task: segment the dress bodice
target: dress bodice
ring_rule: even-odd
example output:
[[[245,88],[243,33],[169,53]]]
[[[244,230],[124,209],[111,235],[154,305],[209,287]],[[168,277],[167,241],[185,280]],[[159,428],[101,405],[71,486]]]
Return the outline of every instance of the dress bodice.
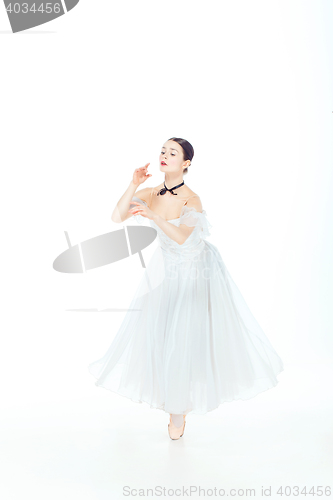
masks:
[[[204,241],[210,234],[210,228],[212,227],[207,218],[207,215],[205,209],[201,212],[196,211],[195,208],[184,205],[181,211],[180,217],[176,219],[166,221],[173,224],[178,227],[183,224],[194,228],[190,235],[182,245],[179,244],[165,234],[163,230],[153,221],[149,219],[150,226],[154,228],[157,232],[159,243],[162,250],[165,256],[177,261],[192,259],[204,249],[205,245]],[[141,224],[148,219],[138,214],[133,216],[134,218],[140,224]],[[144,205],[147,206],[146,202],[134,196],[132,200]]]

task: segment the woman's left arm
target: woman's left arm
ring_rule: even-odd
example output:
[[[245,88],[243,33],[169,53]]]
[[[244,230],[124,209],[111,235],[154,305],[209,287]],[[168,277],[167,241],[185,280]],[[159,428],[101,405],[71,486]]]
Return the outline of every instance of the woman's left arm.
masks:
[[[162,217],[154,213],[153,217],[153,221],[160,227],[165,234],[173,240],[180,245],[182,245],[192,233],[195,227],[190,227],[185,224],[180,224],[178,227],[162,218]],[[201,213],[202,211],[202,206],[201,201],[199,197],[195,197],[192,201],[192,199],[185,205],[189,208],[193,208],[197,211]]]

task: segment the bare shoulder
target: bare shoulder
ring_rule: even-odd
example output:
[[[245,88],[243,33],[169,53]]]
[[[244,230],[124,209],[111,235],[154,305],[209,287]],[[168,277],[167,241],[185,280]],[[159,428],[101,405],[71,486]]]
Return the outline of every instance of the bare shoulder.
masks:
[[[186,204],[187,207],[191,208],[195,208],[196,211],[201,212],[203,211],[202,203],[200,198],[199,195],[195,194],[190,196]]]
[[[200,198],[199,194],[195,192],[187,186],[187,191],[185,195],[184,193],[184,197],[188,200],[188,204],[193,201],[196,200],[200,200]]]

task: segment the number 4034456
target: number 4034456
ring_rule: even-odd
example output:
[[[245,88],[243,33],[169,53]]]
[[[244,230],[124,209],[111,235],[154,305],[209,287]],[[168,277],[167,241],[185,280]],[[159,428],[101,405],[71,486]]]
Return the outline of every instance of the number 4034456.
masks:
[[[30,12],[35,13],[61,13],[61,3],[52,3],[48,2],[46,3],[37,4],[35,3],[29,6],[27,3],[9,3],[6,9],[10,13],[26,13]]]

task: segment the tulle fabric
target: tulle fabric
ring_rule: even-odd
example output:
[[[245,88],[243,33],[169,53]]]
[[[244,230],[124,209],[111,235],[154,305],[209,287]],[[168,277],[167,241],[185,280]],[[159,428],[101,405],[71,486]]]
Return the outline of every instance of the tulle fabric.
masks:
[[[147,218],[146,218],[139,214],[131,216],[132,219],[140,224],[144,224],[142,223],[147,222]],[[132,200],[138,202],[143,205],[147,206],[147,203],[139,198],[133,195]],[[130,208],[133,208],[138,205],[130,205]]]
[[[273,387],[278,383],[277,375],[284,369],[283,363],[250,310],[227,269],[217,248],[205,239],[209,234],[210,225],[205,210],[201,213],[185,205],[179,218],[169,222],[177,226],[184,224],[195,228],[182,246],[172,240],[152,221],[139,215],[132,217],[140,223],[148,220],[157,231],[160,244],[153,255],[141,280],[118,332],[111,345],[103,357],[89,365],[89,372],[97,378],[96,385],[118,393],[140,403],[144,402],[157,409],[176,414],[204,414],[215,409],[222,403],[240,399],[245,400]],[[147,286],[148,277],[154,277],[154,286]],[[145,204],[143,200],[133,196],[134,201]]]
[[[207,214],[204,209],[201,213],[195,210],[195,208],[184,205],[182,208],[180,216],[178,219],[173,219],[172,222],[179,219],[179,224],[185,224],[190,227],[198,226],[201,231],[201,237],[204,238],[210,236],[210,228],[212,227],[207,218]],[[146,223],[148,219],[139,214],[131,216],[132,218],[140,224]],[[137,202],[143,205],[147,206],[146,202],[137,197],[133,196],[132,200]]]

